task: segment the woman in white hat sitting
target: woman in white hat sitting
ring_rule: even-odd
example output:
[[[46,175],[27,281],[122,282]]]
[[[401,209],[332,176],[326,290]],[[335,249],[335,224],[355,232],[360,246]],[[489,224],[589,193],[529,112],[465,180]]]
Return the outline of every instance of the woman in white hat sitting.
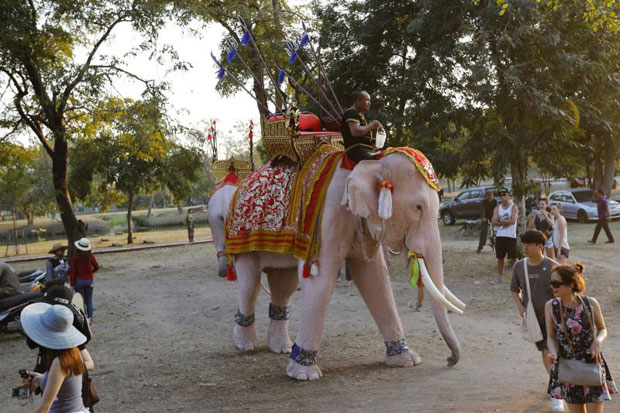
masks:
[[[73,325],[73,313],[63,305],[52,305],[45,303],[34,303],[24,308],[20,317],[23,328],[27,336],[40,346],[41,350],[47,353],[47,365],[44,373],[29,372],[30,379],[25,379],[23,385],[33,390],[39,387],[43,390],[41,402],[34,412],[69,413],[87,412],[84,406],[82,398],[82,374],[84,370],[84,362],[77,347],[86,341],[86,336],[79,332]]]
[[[100,268],[91,251],[90,241],[86,238],[82,238],[74,243],[77,250],[71,259],[69,272],[71,287],[81,294],[84,299],[87,311],[87,315],[90,325],[93,326],[93,303],[94,273]]]

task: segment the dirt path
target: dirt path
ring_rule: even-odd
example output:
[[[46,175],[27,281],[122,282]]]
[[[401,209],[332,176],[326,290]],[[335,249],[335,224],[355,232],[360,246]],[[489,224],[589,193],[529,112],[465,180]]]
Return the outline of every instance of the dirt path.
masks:
[[[99,412],[236,411],[355,411],[466,412],[529,412],[548,411],[549,403],[545,393],[547,379],[535,347],[520,339],[516,312],[506,285],[495,287],[486,284],[493,276],[494,258],[490,250],[472,255],[472,241],[444,241],[447,284],[456,295],[468,304],[466,315],[450,317],[463,349],[461,362],[453,368],[447,368],[445,360],[449,353],[439,333],[427,301],[421,312],[413,312],[406,307],[414,292],[407,286],[405,271],[397,261],[392,266],[393,287],[409,343],[422,356],[423,364],[412,369],[388,368],[383,364],[384,350],[382,339],[356,288],[339,284],[331,301],[319,357],[324,376],[320,381],[300,383],[289,379],[283,370],[288,357],[270,353],[265,344],[269,298],[262,290],[259,296],[256,323],[262,347],[254,353],[242,354],[235,349],[232,340],[233,317],[237,307],[236,284],[217,278],[212,244],[99,256],[102,269],[96,276],[94,338],[90,349],[97,365],[93,378],[102,401],[97,407]],[[607,263],[590,265],[588,293],[598,298],[602,305],[610,333],[604,351],[613,373],[620,380],[620,296],[617,289],[619,260],[617,250],[600,250],[597,254]],[[2,412],[17,412],[32,409],[33,405],[8,398],[8,390],[19,382],[18,369],[33,366],[36,353],[28,350],[22,337],[12,333],[1,338],[0,404]],[[297,292],[292,303],[291,338],[295,339],[300,297]],[[620,396],[606,405],[607,411],[620,411]],[[34,266],[29,263],[14,265],[20,269]]]

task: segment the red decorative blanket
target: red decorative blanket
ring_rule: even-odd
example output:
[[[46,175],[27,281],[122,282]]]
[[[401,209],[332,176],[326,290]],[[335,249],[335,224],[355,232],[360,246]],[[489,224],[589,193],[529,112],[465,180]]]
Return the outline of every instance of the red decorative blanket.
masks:
[[[226,253],[230,260],[236,254],[253,251],[268,251],[291,255],[303,260],[309,261],[316,258],[319,252],[321,213],[328,185],[343,153],[328,145],[321,145],[301,169],[295,164],[280,164],[272,167],[270,162],[247,177],[236,192],[229,210],[226,225]]]

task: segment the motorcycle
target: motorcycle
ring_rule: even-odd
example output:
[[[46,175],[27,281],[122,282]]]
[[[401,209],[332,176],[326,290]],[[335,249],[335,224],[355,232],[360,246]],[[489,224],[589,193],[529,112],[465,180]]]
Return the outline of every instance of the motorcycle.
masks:
[[[23,308],[32,303],[39,301],[43,296],[47,288],[45,281],[46,273],[37,268],[37,270],[25,271],[17,273],[20,284],[20,293],[4,299],[0,299],[0,334],[9,331],[21,331],[21,324],[19,320],[20,315]]]
[[[33,292],[22,293],[6,298],[0,300],[0,334],[7,331],[21,331],[21,324],[19,320],[22,309],[30,304],[39,301],[43,296],[42,288]]]
[[[40,290],[42,287],[42,283],[45,279],[46,275],[46,272],[44,272],[39,269],[32,271],[25,271],[18,274],[18,278],[20,283],[20,292],[25,293],[34,292]]]

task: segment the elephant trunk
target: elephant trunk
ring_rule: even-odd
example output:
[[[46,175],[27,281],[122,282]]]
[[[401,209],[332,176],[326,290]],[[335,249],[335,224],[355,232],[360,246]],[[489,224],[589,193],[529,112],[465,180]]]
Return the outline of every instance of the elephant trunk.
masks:
[[[431,295],[431,304],[434,315],[440,331],[444,340],[452,352],[451,356],[447,359],[449,367],[459,363],[461,348],[455,333],[454,332],[449,319],[447,310],[442,302]],[[440,243],[439,242],[432,254],[426,254],[424,259],[431,279],[439,291],[444,291],[442,256]]]

